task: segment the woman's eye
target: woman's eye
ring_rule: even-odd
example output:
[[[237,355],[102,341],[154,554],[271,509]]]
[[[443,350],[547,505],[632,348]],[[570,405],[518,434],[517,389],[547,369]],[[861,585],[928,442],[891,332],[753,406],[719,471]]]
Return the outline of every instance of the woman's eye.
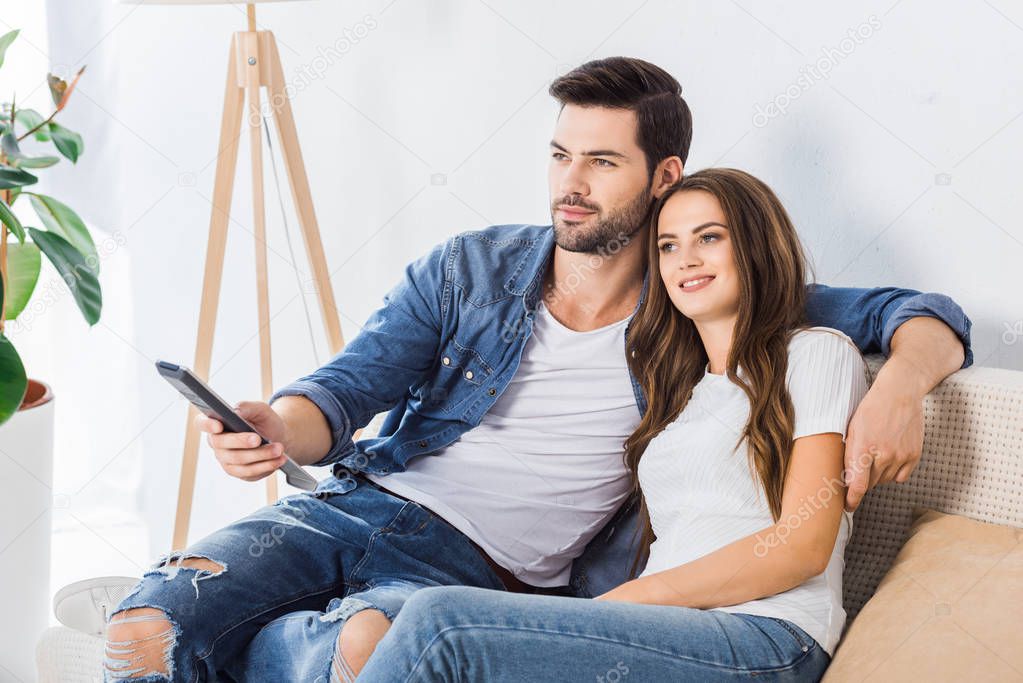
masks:
[[[670,253],[674,246],[676,246],[671,243],[664,243],[659,246],[659,251],[662,253]]]
[[[704,233],[699,237],[699,241],[704,244],[708,243],[708,237],[710,241],[711,240],[716,240],[718,237],[718,235],[714,233]]]

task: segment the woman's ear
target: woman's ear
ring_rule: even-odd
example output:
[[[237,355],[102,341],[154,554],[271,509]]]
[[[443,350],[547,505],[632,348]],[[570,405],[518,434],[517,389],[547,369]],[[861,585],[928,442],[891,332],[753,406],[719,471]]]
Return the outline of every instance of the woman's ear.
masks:
[[[679,156],[672,156],[661,161],[658,165],[653,175],[653,184],[652,193],[655,199],[659,198],[667,189],[681,180],[683,176],[683,164]]]

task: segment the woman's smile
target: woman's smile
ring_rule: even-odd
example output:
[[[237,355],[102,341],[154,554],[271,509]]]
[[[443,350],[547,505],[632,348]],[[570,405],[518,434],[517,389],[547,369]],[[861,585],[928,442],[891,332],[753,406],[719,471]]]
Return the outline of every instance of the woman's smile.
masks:
[[[689,293],[703,289],[707,286],[714,280],[715,276],[702,276],[695,278],[689,278],[682,281],[679,286],[682,291]]]

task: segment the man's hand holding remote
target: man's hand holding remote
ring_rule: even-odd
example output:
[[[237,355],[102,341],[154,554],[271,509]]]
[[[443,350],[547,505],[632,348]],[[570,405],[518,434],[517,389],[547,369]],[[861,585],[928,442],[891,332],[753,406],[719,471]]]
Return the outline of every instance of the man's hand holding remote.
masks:
[[[207,435],[207,443],[213,448],[215,456],[222,467],[229,475],[248,481],[258,481],[280,468],[285,462],[285,453],[299,465],[307,465],[319,461],[332,446],[329,426],[325,417],[315,404],[302,396],[286,396],[275,401],[273,407],[261,401],[242,401],[233,409],[259,432],[225,432],[222,423],[201,413],[195,417],[195,426]],[[271,443],[260,445],[260,435]]]

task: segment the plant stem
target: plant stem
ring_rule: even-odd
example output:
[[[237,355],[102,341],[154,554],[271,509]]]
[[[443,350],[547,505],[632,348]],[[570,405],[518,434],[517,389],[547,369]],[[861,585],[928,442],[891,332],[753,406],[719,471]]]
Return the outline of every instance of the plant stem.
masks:
[[[54,117],[60,110],[55,110],[52,114],[39,124],[16,139],[19,141],[19,142],[32,134],[44,126],[51,122]],[[12,118],[12,131],[13,129],[13,116]]]

